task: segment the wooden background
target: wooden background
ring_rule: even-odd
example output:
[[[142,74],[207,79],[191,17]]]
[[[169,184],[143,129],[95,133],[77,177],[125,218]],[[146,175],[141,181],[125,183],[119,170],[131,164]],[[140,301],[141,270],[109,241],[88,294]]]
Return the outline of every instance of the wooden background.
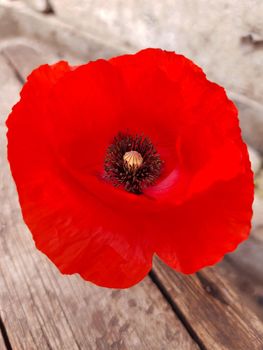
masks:
[[[246,350],[263,349],[263,291],[262,254],[263,240],[261,215],[262,211],[262,199],[261,160],[256,148],[259,142],[253,136],[253,130],[247,130],[246,136],[250,143],[255,160],[257,186],[254,224],[251,238],[234,253],[229,255],[217,266],[205,269],[192,276],[185,276],[175,272],[156,259],[151,273],[139,284],[127,290],[112,290],[97,287],[84,281],[78,276],[62,276],[43,254],[36,250],[32,238],[21,217],[17,196],[6,158],[6,134],[5,120],[10,111],[11,106],[18,100],[19,92],[29,72],[39,64],[57,60],[70,54],[66,46],[58,52],[51,46],[48,50],[42,35],[27,41],[22,38],[6,40],[0,48],[0,253],[0,349],[36,350],[51,349],[88,349],[137,350],[145,349],[154,350],[179,349]],[[246,124],[248,114],[251,120],[257,121],[263,108],[235,95],[240,109],[241,119]],[[99,43],[95,45],[93,41],[91,46],[98,51],[87,49],[87,59],[92,58],[99,52],[105,57],[111,54],[111,49],[106,45]]]

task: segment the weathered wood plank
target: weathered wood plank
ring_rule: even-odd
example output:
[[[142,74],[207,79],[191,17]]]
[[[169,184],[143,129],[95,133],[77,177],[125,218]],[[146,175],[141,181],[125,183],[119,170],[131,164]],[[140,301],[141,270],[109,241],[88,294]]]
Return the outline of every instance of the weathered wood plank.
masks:
[[[249,306],[258,316],[263,321],[263,269],[262,271],[263,263],[263,232],[262,225],[258,227],[255,227],[251,234],[250,239],[240,245],[234,253],[228,255],[217,267],[221,269],[226,273],[228,278],[236,289],[238,293]]]
[[[7,45],[1,49],[2,52],[9,64],[13,69],[18,76],[19,79],[25,81],[27,77],[31,72],[35,68],[42,64],[48,63],[50,64],[55,62],[59,60],[57,56],[51,53],[45,54],[36,47],[28,46],[22,43],[18,43],[14,44]]]
[[[188,276],[177,273],[156,258],[154,271],[158,282],[163,285],[182,314],[186,321],[191,327],[193,332],[197,334],[205,348],[216,350],[230,349],[241,350],[249,350],[263,349],[263,325],[244,303],[241,296],[237,294],[225,276],[227,272],[216,267],[204,269],[197,274]]]
[[[263,153],[263,145],[262,141],[263,133],[263,106],[259,103],[239,94],[234,93],[229,91],[228,95],[234,101],[239,111],[239,116],[242,133],[244,138],[249,144],[262,153]]]
[[[247,269],[247,265],[242,263],[243,261],[238,258],[233,259],[231,256],[223,260],[217,267],[225,274],[238,295],[239,295],[243,303],[252,310],[252,312],[256,314],[263,323],[263,291],[262,274],[262,270],[260,275],[261,279],[258,279],[258,275],[253,272],[255,272],[254,267],[250,270]],[[261,245],[259,248],[263,248]]]
[[[43,15],[30,10],[19,1],[13,1],[11,2],[2,0],[0,4],[0,10],[8,15],[10,20],[12,20],[13,26],[8,25],[8,29],[8,32],[5,28],[7,27],[6,23],[3,27],[1,21],[0,26],[4,28],[2,31],[6,37],[10,37],[10,35],[19,35],[44,45],[50,46],[55,53],[60,57],[74,58],[74,62],[84,61],[101,57],[111,57],[117,55],[121,52],[127,52],[127,48],[122,46],[119,40],[113,42],[112,37],[105,37],[103,38],[87,31],[82,31],[58,20],[56,16],[43,16]],[[128,48],[130,51],[135,49]],[[2,19],[5,19],[4,14]]]
[[[35,249],[31,236],[22,220],[14,187],[6,160],[5,127],[1,125],[0,134],[0,162],[1,176],[0,199],[1,206],[0,223],[1,232],[0,237],[0,304],[4,315],[3,320],[11,343],[14,349],[24,350],[37,349],[155,349],[194,349],[198,348],[151,280],[147,278],[140,284],[128,290],[119,291],[100,288],[86,282],[77,276],[62,276],[46,257]],[[0,55],[0,74],[1,96],[8,101],[18,97],[20,85],[4,57]],[[0,107],[1,118],[9,111],[10,107],[7,103]],[[5,85],[7,80],[13,87],[11,92]],[[28,63],[28,56],[25,61],[24,66]],[[24,76],[28,73],[18,72]]]

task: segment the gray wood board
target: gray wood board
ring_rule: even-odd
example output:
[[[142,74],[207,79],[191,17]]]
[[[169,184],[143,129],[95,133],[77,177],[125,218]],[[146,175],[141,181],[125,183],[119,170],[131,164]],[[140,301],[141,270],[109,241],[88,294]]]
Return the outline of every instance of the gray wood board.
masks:
[[[206,268],[194,275],[184,275],[176,272],[163,263],[159,259],[155,259],[154,271],[158,284],[163,285],[173,302],[176,308],[179,308],[183,318],[206,349],[221,350],[225,349],[246,350],[263,349],[263,324],[245,303],[241,295],[237,293],[227,278],[228,270],[215,266],[210,268]]]

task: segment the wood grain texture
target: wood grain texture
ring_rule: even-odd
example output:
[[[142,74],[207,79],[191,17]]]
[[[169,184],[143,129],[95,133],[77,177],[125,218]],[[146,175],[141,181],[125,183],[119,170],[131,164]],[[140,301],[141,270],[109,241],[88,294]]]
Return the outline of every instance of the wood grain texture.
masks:
[[[100,288],[83,281],[79,276],[62,276],[43,254],[36,250],[31,236],[22,220],[15,189],[6,159],[6,145],[4,120],[9,112],[12,104],[18,99],[18,95],[21,85],[16,76],[25,77],[30,71],[25,72],[25,67],[31,70],[36,63],[35,58],[30,61],[30,55],[23,52],[24,62],[19,54],[20,48],[14,51],[16,55],[12,62],[6,59],[6,54],[0,56],[0,75],[1,97],[4,103],[0,104],[1,123],[0,128],[0,201],[1,205],[0,224],[0,300],[1,314],[13,349],[24,350],[67,349],[71,350],[78,349],[126,349],[130,350],[135,349],[180,349],[185,350],[198,348],[159,291],[148,277],[140,284],[128,290],[113,290]],[[16,66],[16,73],[12,70]]]
[[[261,226],[254,228],[249,239],[240,245],[234,253],[228,255],[227,258],[218,265],[221,268],[226,271],[228,279],[229,279],[239,295],[243,297],[246,303],[261,320],[263,323],[263,249],[263,230]]]
[[[13,71],[16,75],[18,79],[22,83],[26,80],[27,76],[31,73],[32,70],[36,68],[42,64],[47,64],[45,63],[51,64],[55,62],[61,60],[54,54],[50,53],[46,54],[43,52],[45,48],[40,49],[37,47],[28,46],[22,43],[12,44],[3,48],[2,49],[2,53],[11,67]]]
[[[103,38],[89,31],[82,31],[62,22],[55,15],[44,16],[35,11],[31,11],[20,1],[1,0],[0,5],[0,33],[3,34],[3,38],[10,42],[10,36],[17,37],[32,41],[34,46],[45,47],[45,55],[50,51],[55,52],[57,56],[66,58],[75,63],[82,61],[94,60],[100,57],[112,57],[117,55],[121,52],[127,52],[126,45],[122,46],[119,40],[113,42],[111,37],[104,36]],[[7,16],[8,21],[4,21]]]
[[[263,327],[261,322],[249,308],[244,303],[242,296],[238,295],[226,277],[228,271],[217,267],[203,269],[202,271],[194,275],[183,275],[174,271],[157,259],[156,258],[154,270],[158,282],[162,284],[175,304],[175,308],[179,308],[182,316],[195,334],[196,334],[206,349],[221,350],[227,350],[231,349],[238,350],[263,350]]]
[[[258,275],[255,275],[253,270],[248,272],[247,266],[242,265],[242,261],[238,259],[233,260],[232,258],[228,257],[218,264],[218,266],[227,277],[233,287],[242,300],[242,302],[256,314],[259,318],[263,325],[263,284],[261,279],[258,279]],[[263,248],[261,245],[261,249]]]

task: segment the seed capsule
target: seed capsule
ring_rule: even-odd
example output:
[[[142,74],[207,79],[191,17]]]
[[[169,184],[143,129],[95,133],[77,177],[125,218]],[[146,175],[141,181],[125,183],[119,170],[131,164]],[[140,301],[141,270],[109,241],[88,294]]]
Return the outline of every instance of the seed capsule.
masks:
[[[126,152],[123,157],[125,167],[131,172],[136,172],[141,166],[143,162],[143,158],[139,152],[135,151],[128,151],[130,152]]]

